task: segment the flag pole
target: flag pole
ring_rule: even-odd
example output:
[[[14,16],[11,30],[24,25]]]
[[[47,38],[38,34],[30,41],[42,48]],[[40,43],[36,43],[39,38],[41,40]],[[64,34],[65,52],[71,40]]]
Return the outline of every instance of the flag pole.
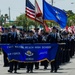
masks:
[[[45,29],[44,20],[44,0],[43,1],[43,22],[44,30],[47,30]]]
[[[45,20],[44,22],[44,4],[45,0],[43,0],[43,24],[45,32],[49,32],[49,29],[47,24]]]
[[[51,0],[51,4],[53,7],[53,2],[55,1]]]
[[[28,29],[28,22],[27,24],[28,20],[26,14],[28,12],[26,12],[27,0],[25,0],[25,11],[26,23],[25,27],[26,26],[25,28],[27,32]]]
[[[35,1],[35,29],[37,28],[36,24],[37,26],[36,17],[36,0]]]

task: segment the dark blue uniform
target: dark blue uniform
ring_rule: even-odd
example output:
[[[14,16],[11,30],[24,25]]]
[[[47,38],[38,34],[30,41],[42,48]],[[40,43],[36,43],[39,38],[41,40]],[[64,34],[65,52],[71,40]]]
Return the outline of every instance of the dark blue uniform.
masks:
[[[3,33],[1,36],[1,43],[6,44],[8,43],[8,33]],[[7,57],[7,54],[3,51],[4,64],[4,68],[5,67],[9,65]]]
[[[19,43],[18,42],[18,36],[17,32],[10,32],[8,35],[8,43],[13,44]],[[11,61],[9,65],[9,69],[8,72],[12,73],[14,69],[14,73],[17,73],[17,69],[18,63],[17,61]]]
[[[29,31],[29,35],[25,38],[27,39],[25,39],[27,44],[32,44],[37,42],[37,39],[33,36],[33,32],[31,31]],[[32,74],[33,70],[33,67],[34,63],[32,62],[27,62],[27,73],[31,72]]]
[[[47,38],[47,42],[50,43],[57,43],[58,41],[58,37],[57,33],[53,33],[53,32],[49,34]],[[55,59],[55,60],[50,63],[51,65],[51,72],[54,72],[52,71],[57,72],[58,66],[59,68],[58,61],[58,51]]]

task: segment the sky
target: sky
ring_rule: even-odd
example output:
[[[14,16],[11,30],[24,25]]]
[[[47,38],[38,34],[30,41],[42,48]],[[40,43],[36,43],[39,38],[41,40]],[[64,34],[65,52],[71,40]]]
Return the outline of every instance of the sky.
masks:
[[[7,14],[9,14],[9,12],[8,8],[10,7],[10,12],[11,20],[15,20],[17,16],[21,15],[21,14],[25,13],[25,1],[27,0],[0,0],[0,15],[4,14],[2,15]],[[61,9],[68,10],[72,10],[75,14],[75,0],[54,0],[54,1],[53,5]],[[42,0],[37,0],[38,3],[42,11]],[[48,2],[51,4],[51,0],[45,0]],[[34,4],[34,0],[30,0],[33,4]]]

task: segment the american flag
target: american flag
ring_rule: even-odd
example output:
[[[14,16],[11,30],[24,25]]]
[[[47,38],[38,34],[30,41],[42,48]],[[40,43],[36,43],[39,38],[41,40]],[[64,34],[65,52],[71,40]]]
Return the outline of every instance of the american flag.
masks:
[[[38,22],[44,26],[46,31],[49,32],[49,29],[47,24],[45,23],[47,22],[43,23],[44,21],[43,20],[43,16],[41,15],[43,15],[38,4],[36,0],[35,1],[35,6],[28,0],[26,0],[26,16]]]
[[[28,0],[26,0],[26,16],[34,20],[35,20],[35,8],[33,4]]]
[[[41,16],[40,15],[37,19],[37,16],[41,13],[42,13],[36,1],[35,6],[28,0],[26,0],[26,16],[34,20],[40,22],[38,23],[43,23],[43,20]]]

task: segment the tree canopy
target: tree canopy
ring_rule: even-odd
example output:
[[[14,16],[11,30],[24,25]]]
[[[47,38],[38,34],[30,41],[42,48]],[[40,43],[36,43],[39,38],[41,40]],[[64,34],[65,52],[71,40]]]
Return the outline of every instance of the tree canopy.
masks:
[[[1,16],[2,17],[1,15],[0,19],[0,24],[3,24],[3,26],[8,27],[12,24],[15,24],[17,26],[22,26],[27,29],[30,29],[28,28],[32,25],[36,27],[38,27],[40,24],[37,22],[26,17],[25,14],[22,14],[17,17],[16,16],[16,20],[8,23],[6,22],[5,22],[8,17],[7,18],[7,14],[5,14],[5,17],[4,16],[2,20]],[[75,25],[75,13],[74,13],[70,10],[66,11],[66,13],[68,18],[67,22],[67,26]],[[55,25],[59,26],[58,25],[56,22],[50,21],[51,22],[47,22],[48,26],[50,27]],[[4,18],[6,19],[4,21]]]

